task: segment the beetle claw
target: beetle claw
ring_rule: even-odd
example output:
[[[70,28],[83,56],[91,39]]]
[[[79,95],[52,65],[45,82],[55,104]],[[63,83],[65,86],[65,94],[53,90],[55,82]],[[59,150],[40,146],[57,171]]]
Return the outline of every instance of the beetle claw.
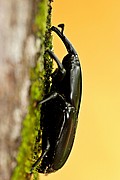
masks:
[[[65,25],[62,23],[57,26],[62,29],[60,30],[62,31],[60,31],[63,36],[63,34]],[[56,27],[52,26],[50,29],[51,31],[55,31]]]
[[[61,28],[61,32],[63,35],[64,30],[64,26],[66,25],[63,24],[59,24],[58,27]]]

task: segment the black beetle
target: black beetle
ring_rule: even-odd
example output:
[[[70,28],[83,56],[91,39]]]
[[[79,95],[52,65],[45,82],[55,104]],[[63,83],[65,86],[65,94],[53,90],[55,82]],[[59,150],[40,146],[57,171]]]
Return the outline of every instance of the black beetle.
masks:
[[[81,100],[82,86],[82,79],[81,68],[79,60],[77,53],[68,39],[64,36],[63,32],[64,28],[64,23],[57,26],[61,28],[61,31],[57,28],[52,25],[51,30],[55,32],[60,38],[63,42],[67,49],[68,53],[63,59],[62,64],[58,59],[53,52],[49,50],[47,51],[52,59],[54,59],[58,66],[51,76],[52,78],[52,83],[49,95],[45,99],[40,102],[40,104],[43,104],[44,110],[44,114],[41,125],[43,130],[42,131],[42,154],[38,160],[33,164],[32,169],[36,168],[38,172],[46,174],[51,173],[59,169],[63,166],[67,159],[71,151],[74,140],[77,125],[79,109]]]

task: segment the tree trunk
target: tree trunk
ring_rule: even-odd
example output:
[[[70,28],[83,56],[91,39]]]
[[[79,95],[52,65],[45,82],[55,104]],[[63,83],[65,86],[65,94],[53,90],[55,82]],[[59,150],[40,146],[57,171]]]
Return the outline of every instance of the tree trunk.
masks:
[[[20,140],[21,125],[22,121],[26,114],[28,105],[30,81],[29,72],[30,67],[33,63],[35,54],[36,54],[35,38],[32,31],[33,23],[35,12],[35,5],[39,0],[33,1],[35,0],[0,0],[0,180],[9,180],[14,169],[16,165],[16,156],[18,151],[18,147],[20,144],[21,138]]]

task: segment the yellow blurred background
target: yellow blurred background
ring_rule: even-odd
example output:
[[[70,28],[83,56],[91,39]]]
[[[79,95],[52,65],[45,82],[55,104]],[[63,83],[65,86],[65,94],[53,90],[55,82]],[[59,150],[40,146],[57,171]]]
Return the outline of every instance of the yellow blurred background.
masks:
[[[52,19],[52,24],[57,25],[60,23],[65,23],[65,33],[76,49],[79,55],[83,74],[83,90],[81,107],[79,115],[79,121],[77,129],[77,132],[73,148],[68,160],[61,170],[46,176],[41,174],[41,180],[113,180],[120,180],[120,0],[102,0],[98,1],[94,0],[88,0],[80,1],[82,0],[70,1],[54,0],[53,4]],[[54,33],[54,49],[57,56],[62,60],[62,58],[66,52],[62,42]]]

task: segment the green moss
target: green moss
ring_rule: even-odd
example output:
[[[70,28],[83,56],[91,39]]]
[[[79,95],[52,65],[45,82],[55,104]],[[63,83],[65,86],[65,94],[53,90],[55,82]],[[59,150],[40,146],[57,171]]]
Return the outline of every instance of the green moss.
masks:
[[[26,180],[31,178],[30,170],[32,165],[37,159],[40,156],[41,152],[41,140],[40,119],[41,115],[40,106],[36,102],[41,100],[44,96],[49,90],[50,82],[50,77],[52,66],[52,62],[48,55],[44,54],[45,50],[49,48],[50,49],[52,48],[51,41],[51,34],[49,30],[49,29],[51,25],[51,10],[50,1],[48,0],[39,0],[36,8],[35,25],[36,29],[35,30],[36,41],[39,39],[41,43],[40,52],[40,53],[36,55],[36,61],[35,65],[30,71],[31,86],[30,89],[30,104],[28,108],[28,113],[25,118],[23,122],[23,126],[21,134],[21,139],[22,139],[17,158],[17,165],[14,171],[12,178],[12,180],[20,180],[18,179]],[[38,180],[38,173],[34,171],[32,176],[34,180]]]
[[[46,28],[46,24],[44,23],[46,19],[47,15],[47,11],[44,10],[48,8],[48,0],[43,0],[39,2],[37,6],[38,7],[37,10],[37,14],[35,18],[35,24],[37,27],[39,31],[38,30],[37,34],[40,38],[42,33],[43,35],[44,33]]]

